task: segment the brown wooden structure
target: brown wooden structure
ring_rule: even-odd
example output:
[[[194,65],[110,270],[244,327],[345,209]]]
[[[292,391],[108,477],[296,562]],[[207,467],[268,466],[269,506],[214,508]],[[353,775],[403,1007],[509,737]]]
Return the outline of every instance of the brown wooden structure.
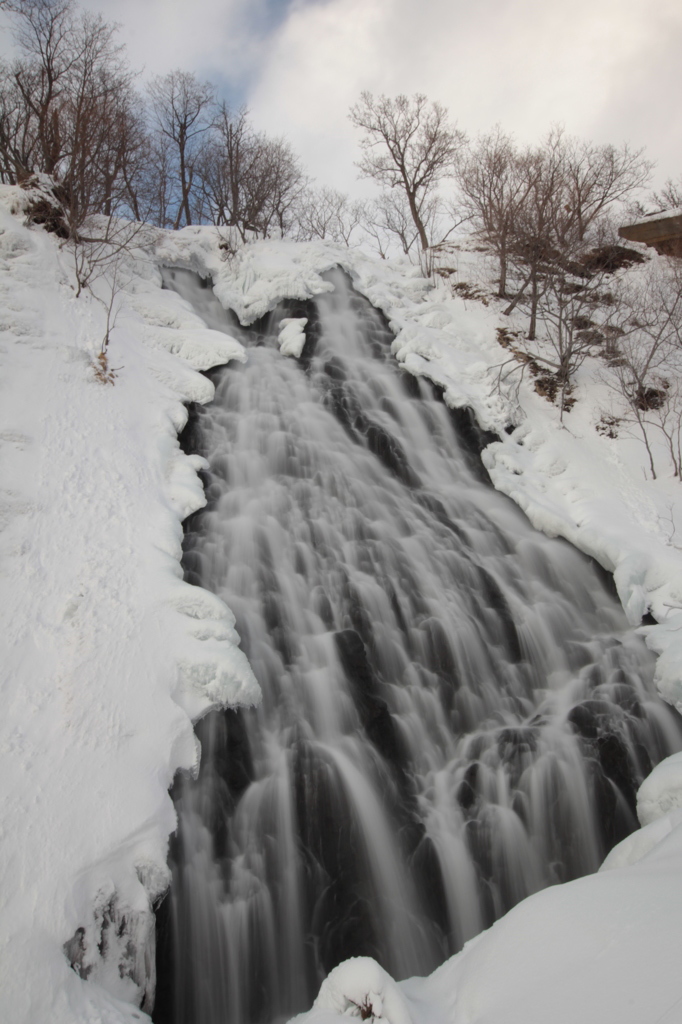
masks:
[[[682,257],[682,212],[677,212],[673,214],[667,213],[657,214],[636,223],[624,226],[619,229],[619,236],[624,239],[643,243],[654,248],[661,254]]]

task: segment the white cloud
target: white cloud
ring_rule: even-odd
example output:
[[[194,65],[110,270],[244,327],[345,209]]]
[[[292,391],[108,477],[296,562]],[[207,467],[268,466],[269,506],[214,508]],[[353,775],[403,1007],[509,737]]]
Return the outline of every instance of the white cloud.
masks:
[[[682,8],[677,0],[659,0],[646,6],[639,0],[574,0],[570,3],[535,0],[332,0],[316,6],[295,6],[269,46],[260,77],[251,94],[250,105],[255,118],[267,130],[287,135],[315,176],[343,187],[353,187],[356,140],[345,114],[363,88],[390,94],[421,91],[445,104],[462,127],[474,134],[498,122],[523,141],[537,141],[552,123],[563,122],[568,131],[596,141],[628,141],[637,146],[646,145],[650,157],[662,160],[661,176],[676,176],[682,168],[682,142],[676,130],[679,56],[682,45]]]
[[[83,0],[81,6],[121,25],[119,39],[126,44],[131,63],[136,68],[144,68],[145,76],[164,73],[178,67],[209,77],[218,75],[225,80],[236,83],[248,78],[262,59],[263,31],[268,19],[268,0],[136,0]]]
[[[600,142],[631,142],[659,162],[658,181],[682,173],[682,139],[679,129],[680,53],[682,49],[682,4],[675,0],[482,0],[82,0],[83,6],[121,24],[120,39],[126,43],[133,67],[145,67],[145,76],[181,67],[217,82],[234,102],[246,97],[258,127],[288,138],[310,172],[322,181],[351,191],[364,188],[356,182],[357,136],[346,115],[362,89],[390,94],[421,92],[444,103],[461,126],[474,135],[498,122],[524,142],[536,142],[553,123],[563,122],[569,132]]]

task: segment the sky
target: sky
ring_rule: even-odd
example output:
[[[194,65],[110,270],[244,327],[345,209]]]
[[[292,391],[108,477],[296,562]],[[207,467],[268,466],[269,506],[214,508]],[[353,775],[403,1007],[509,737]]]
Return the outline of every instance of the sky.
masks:
[[[132,63],[148,76],[181,67],[214,82],[232,105],[247,104],[257,128],[288,139],[310,173],[321,183],[357,192],[357,135],[346,114],[363,89],[388,95],[422,93],[444,104],[460,127],[473,137],[498,123],[521,143],[536,143],[553,124],[563,124],[569,133],[596,142],[646,147],[647,156],[658,163],[654,184],[682,175],[682,122],[678,107],[682,88],[682,0],[85,0],[81,5],[119,23]]]

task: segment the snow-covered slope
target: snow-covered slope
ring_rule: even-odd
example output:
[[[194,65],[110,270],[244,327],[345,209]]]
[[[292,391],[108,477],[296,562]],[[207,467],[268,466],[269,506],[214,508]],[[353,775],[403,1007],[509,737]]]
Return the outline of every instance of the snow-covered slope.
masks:
[[[212,384],[195,371],[246,355],[238,341],[206,328],[178,296],[162,289],[158,264],[188,267],[213,278],[217,298],[248,324],[285,298],[306,299],[331,287],[319,275],[337,263],[347,268],[357,288],[386,313],[396,334],[393,351],[409,370],[442,384],[449,404],[473,408],[481,424],[501,437],[483,453],[494,483],[521,505],[538,528],[566,537],[614,573],[620,596],[634,623],[648,607],[661,625],[647,627],[649,643],[659,652],[659,686],[666,698],[682,706],[682,553],[673,545],[682,514],[679,481],[644,479],[638,442],[597,435],[603,392],[588,362],[580,373],[577,404],[560,425],[558,411],[523,382],[518,389],[497,387],[502,351],[495,340],[500,308],[460,298],[444,283],[435,288],[407,264],[389,264],[325,243],[259,242],[225,260],[218,233],[208,227],[142,234],[119,270],[118,315],[111,337],[109,364],[116,372],[113,384],[99,381],[95,369],[111,292],[106,274],[76,299],[70,255],[40,229],[23,226],[21,190],[3,188],[0,218],[2,388],[0,406],[0,582],[3,620],[0,815],[3,839],[0,849],[0,1019],[19,1024],[142,1020],[139,1005],[153,986],[151,903],[166,885],[166,843],[176,821],[167,791],[176,770],[197,764],[191,721],[214,705],[257,701],[257,685],[237,645],[229,612],[216,598],[181,582],[180,520],[204,502],[196,471],[202,461],[182,455],[175,436],[187,418],[183,402],[211,400]],[[611,871],[533,896],[424,983],[404,984],[402,998],[375,1003],[375,1015],[392,1019],[389,1005],[406,1006],[413,1018],[457,1022],[525,1021],[650,1022],[682,1019],[663,1015],[682,990],[666,953],[682,939],[675,874],[682,871],[679,813],[682,765],[668,762],[650,784],[647,838],[617,854]],[[635,960],[656,979],[648,1017],[638,1012]],[[474,274],[477,257],[462,251],[459,278]],[[282,343],[299,348],[301,317]],[[661,933],[653,936],[655,903],[663,902]],[[339,1000],[319,1007],[315,1016],[339,1013]],[[608,994],[630,984],[632,995],[608,1002]]]
[[[176,820],[168,790],[177,769],[193,770],[198,758],[191,720],[215,704],[257,701],[258,687],[234,635],[230,613],[215,597],[181,582],[181,519],[205,502],[196,471],[201,460],[181,454],[175,433],[186,422],[185,400],[210,401],[213,386],[195,370],[244,355],[238,342],[204,328],[173,293],[162,292],[159,271],[145,259],[129,264],[122,311],[111,340],[111,365],[117,369],[114,386],[97,380],[93,364],[104,334],[104,307],[88,294],[75,299],[68,256],[40,229],[28,230],[10,211],[23,201],[20,191],[4,189],[0,221],[0,291],[2,295],[0,417],[0,605],[2,612],[0,751],[0,1020],[33,1024],[140,1020],[134,1006],[153,985],[153,901],[167,887],[166,850]],[[66,956],[89,981],[86,985],[70,966]],[[106,280],[97,283],[106,298]]]

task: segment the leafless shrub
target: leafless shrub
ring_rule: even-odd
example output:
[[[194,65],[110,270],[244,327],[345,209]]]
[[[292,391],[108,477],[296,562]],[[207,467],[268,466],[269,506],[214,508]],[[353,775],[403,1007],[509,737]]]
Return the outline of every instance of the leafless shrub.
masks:
[[[349,245],[365,219],[365,205],[358,201],[352,201],[346,194],[334,189],[322,187],[320,188],[308,188],[301,197],[296,227],[296,236],[299,240],[326,239],[342,244]]]
[[[374,1013],[373,1006],[368,995],[366,996],[362,1003],[359,1004],[360,1016],[362,1020],[374,1020]]]
[[[21,186],[27,193],[27,197],[24,207],[26,226],[37,225],[44,228],[48,233],[54,234],[62,240],[68,240],[71,236],[71,228],[66,217],[65,207],[67,203],[67,196],[63,187],[57,185],[46,176],[41,177],[31,176],[23,181]]]
[[[656,479],[657,469],[652,439],[656,434],[664,439],[676,477],[681,475],[680,433],[682,429],[682,395],[679,382],[682,377],[682,267],[679,261],[672,257],[651,262],[642,280],[628,288],[621,287],[608,326],[611,330],[616,357],[610,359],[606,380],[624,400],[646,448],[652,477]]]
[[[452,293],[466,300],[478,301],[487,307],[489,304],[489,295],[479,287],[472,285],[468,282],[461,281],[451,284]],[[507,337],[500,334],[505,329],[498,329],[498,341],[500,336]]]
[[[576,270],[589,276],[601,272],[612,273],[620,269],[646,262],[646,257],[641,253],[631,248],[609,242],[588,250],[580,255]]]
[[[682,209],[682,174],[676,182],[671,179],[667,180],[660,192],[654,192],[651,197],[652,202],[656,211],[661,212],[676,209]]]
[[[602,414],[599,421],[595,426],[596,432],[611,439],[616,439],[618,436],[618,429],[621,423],[621,418],[615,416],[610,414]]]

